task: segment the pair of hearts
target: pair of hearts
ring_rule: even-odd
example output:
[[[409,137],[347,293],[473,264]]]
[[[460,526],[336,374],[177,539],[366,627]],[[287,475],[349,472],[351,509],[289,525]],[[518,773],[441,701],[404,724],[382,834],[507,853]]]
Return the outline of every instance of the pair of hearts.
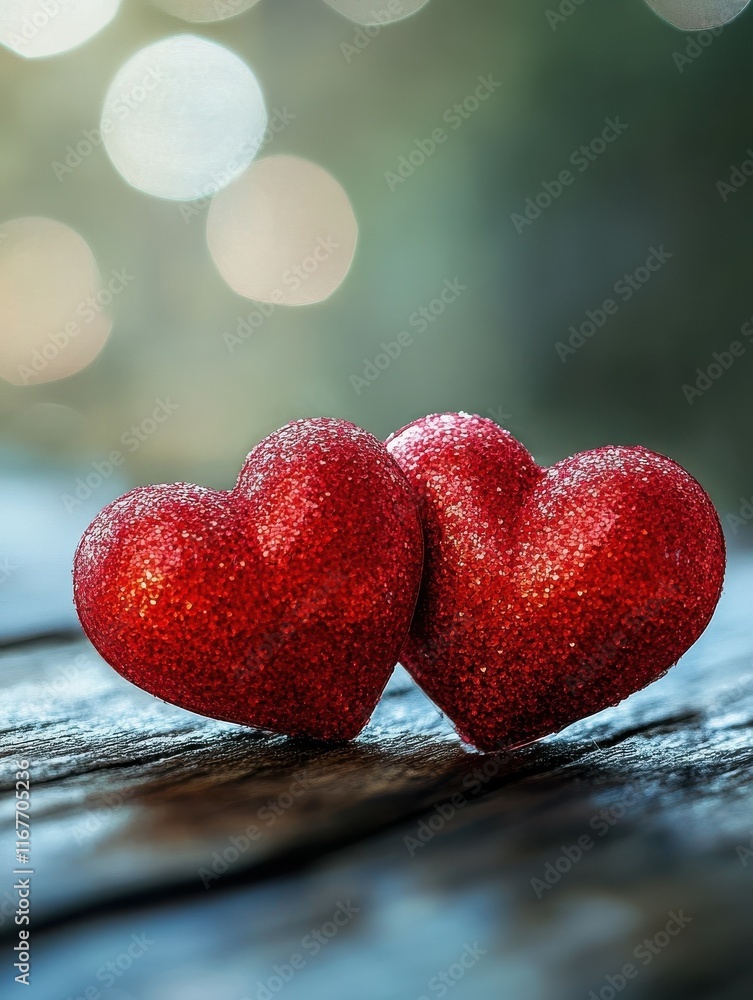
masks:
[[[703,488],[675,462],[640,447],[603,447],[542,469],[509,433],[483,417],[446,413],[420,419],[393,435],[385,444],[346,421],[322,418],[298,421],[270,435],[248,455],[234,489],[225,493],[185,484],[137,488],[109,505],[95,518],[81,540],[74,562],[74,597],[83,629],[103,657],[125,678],[160,698],[202,714],[280,733],[326,739],[351,739],[366,725],[398,658],[468,742],[488,751],[527,743],[617,702],[662,675],[703,633],[721,594],[726,553],[719,519]]]

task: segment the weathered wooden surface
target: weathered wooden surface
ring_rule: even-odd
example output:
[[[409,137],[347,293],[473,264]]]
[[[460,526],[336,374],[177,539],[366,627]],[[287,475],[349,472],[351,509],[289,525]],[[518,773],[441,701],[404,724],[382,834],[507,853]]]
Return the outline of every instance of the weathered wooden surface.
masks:
[[[444,719],[399,670],[367,731],[352,745],[325,746],[264,736],[167,707],[119,679],[81,638],[19,642],[0,651],[3,789],[11,790],[15,758],[27,756],[32,769],[33,953],[31,990],[13,984],[9,958],[15,929],[4,908],[1,917],[3,994],[53,1000],[97,994],[110,1000],[239,1000],[281,994],[290,1000],[435,997],[552,1000],[597,996],[731,1000],[752,995],[751,919],[753,807],[751,801],[753,709],[752,559],[739,557],[732,565],[723,602],[707,634],[667,677],[619,706],[540,743],[503,757],[482,757],[462,745]],[[1,903],[12,898],[12,801],[3,794]],[[679,934],[643,947],[678,912],[691,919]],[[573,863],[562,854],[586,836],[591,843]],[[628,962],[637,974],[621,989],[619,975]],[[451,976],[446,986],[436,977],[454,964]],[[144,954],[123,958],[129,945]]]

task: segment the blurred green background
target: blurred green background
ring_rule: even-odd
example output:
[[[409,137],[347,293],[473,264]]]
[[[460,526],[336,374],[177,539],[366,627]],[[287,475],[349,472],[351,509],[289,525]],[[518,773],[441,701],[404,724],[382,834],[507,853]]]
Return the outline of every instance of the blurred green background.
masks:
[[[753,347],[689,404],[684,390],[753,316],[750,285],[752,182],[724,199],[717,188],[753,144],[751,97],[753,14],[749,11],[682,59],[695,35],[679,31],[657,17],[642,0],[587,0],[554,25],[546,12],[559,8],[555,0],[432,0],[412,18],[384,27],[360,50],[353,44],[358,27],[318,0],[264,0],[239,18],[192,26],[137,0],[126,0],[114,22],[81,48],[53,58],[29,61],[0,48],[0,222],[26,215],[46,215],[74,227],[91,246],[103,274],[124,268],[135,278],[113,303],[114,329],[103,351],[89,367],[67,380],[23,387],[0,382],[1,453],[7,463],[36,462],[74,479],[119,446],[122,435],[167,396],[179,409],[127,458],[117,485],[192,479],[216,487],[231,487],[245,454],[260,438],[291,419],[322,414],[344,417],[382,437],[424,413],[461,409],[490,416],[510,429],[544,463],[606,443],[640,443],[675,457],[708,487],[723,517],[753,493],[751,398]],[[322,164],[349,194],[360,228],[353,268],[339,289],[320,305],[277,308],[250,338],[230,351],[225,338],[255,306],[229,289],[213,266],[205,240],[206,205],[187,218],[179,203],[161,201],[128,187],[101,147],[60,180],[51,165],[98,122],[104,94],[119,65],[151,40],[188,30],[224,44],[247,60],[263,88],[268,109],[295,116],[262,154],[293,153]],[[616,282],[643,264],[654,246],[673,256],[564,362],[556,349],[613,291]],[[403,184],[384,179],[442,122],[444,112],[473,92],[481,75],[501,84]],[[516,227],[511,217],[568,167],[575,179],[531,225]],[[359,393],[351,379],[404,329],[414,342]],[[468,287],[424,332],[409,325],[409,317],[436,297],[446,279]],[[608,117],[629,127],[580,173],[570,155],[599,136]],[[753,526],[729,532],[734,544],[753,541]]]

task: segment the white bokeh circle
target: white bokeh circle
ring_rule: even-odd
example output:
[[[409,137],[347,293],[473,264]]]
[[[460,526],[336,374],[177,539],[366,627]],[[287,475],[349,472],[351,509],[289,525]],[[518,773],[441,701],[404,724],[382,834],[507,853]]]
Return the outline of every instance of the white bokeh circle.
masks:
[[[737,17],[747,6],[750,0],[646,0],[647,4],[658,14],[674,26],[684,30],[691,31],[720,27]]]
[[[0,377],[16,385],[32,385],[64,378],[84,369],[97,355],[105,344],[112,325],[95,258],[83,238],[70,227],[49,218],[27,217],[8,221],[0,226]]]
[[[26,58],[41,58],[56,55],[73,49],[86,42],[108,24],[114,17],[120,7],[120,0],[0,0],[0,43]]]
[[[324,0],[328,5],[355,23],[365,26],[388,24],[402,20],[416,13],[427,4],[430,0]]]
[[[280,155],[259,159],[236,181],[213,199],[207,218],[207,240],[212,257],[220,273],[229,286],[240,295],[261,302],[299,306],[322,301],[334,292],[343,281],[352,263],[358,234],[358,225],[348,196],[336,179],[319,165],[296,156]]]
[[[102,138],[113,164],[132,186],[160,198],[189,201],[212,195],[244,172],[259,149],[268,123],[262,91],[251,69],[237,55],[219,44],[189,34],[168,37],[139,50],[117,73],[105,97],[101,121]]]
[[[241,14],[257,4],[260,0],[152,0],[155,6],[174,16],[186,21],[197,23],[204,23],[224,20]]]

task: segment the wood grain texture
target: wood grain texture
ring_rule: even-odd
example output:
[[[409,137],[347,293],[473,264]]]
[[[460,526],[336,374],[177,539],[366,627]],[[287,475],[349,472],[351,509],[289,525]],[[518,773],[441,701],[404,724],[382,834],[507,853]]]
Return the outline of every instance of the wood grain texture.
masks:
[[[745,863],[753,831],[751,797],[753,709],[753,642],[749,625],[753,559],[734,560],[722,604],[707,634],[668,676],[620,705],[533,746],[499,757],[484,757],[461,744],[444,718],[401,671],[397,671],[367,731],[353,743],[331,746],[272,737],[192,715],[157,701],[121,680],[79,636],[18,643],[0,653],[3,885],[0,904],[10,899],[13,761],[23,754],[33,763],[33,986],[20,995],[49,1000],[82,996],[88,987],[109,1000],[215,1000],[283,995],[288,1000],[466,997],[568,1000],[603,991],[628,962],[637,970],[619,996],[730,1000],[751,995],[753,972],[748,952],[753,857]],[[142,953],[116,974],[106,970],[132,943],[132,935],[146,935]],[[16,931],[3,906],[0,918],[4,962]],[[662,946],[670,912],[692,918]],[[463,974],[444,985],[436,977],[451,966]],[[275,990],[288,965],[294,974]]]

